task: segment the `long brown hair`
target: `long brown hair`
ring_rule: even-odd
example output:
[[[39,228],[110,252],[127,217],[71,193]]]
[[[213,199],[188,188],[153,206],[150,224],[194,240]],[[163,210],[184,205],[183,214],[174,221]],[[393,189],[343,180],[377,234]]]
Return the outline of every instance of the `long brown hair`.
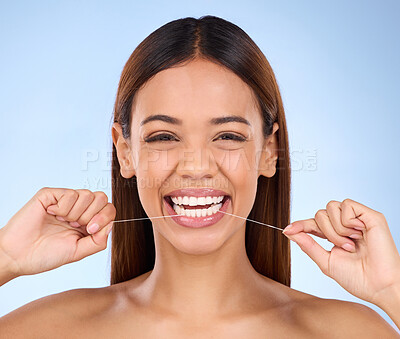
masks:
[[[178,66],[197,58],[202,58],[223,66],[232,71],[250,86],[256,96],[263,120],[263,131],[265,138],[271,134],[274,121],[280,125],[276,136],[279,144],[277,166],[277,170],[273,178],[259,176],[255,202],[248,218],[283,228],[290,223],[290,190],[291,180],[287,128],[281,96],[272,68],[263,53],[253,41],[241,28],[230,22],[216,16],[203,16],[198,19],[189,17],[172,21],[162,26],[153,32],[137,46],[124,66],[119,83],[114,110],[114,122],[121,124],[124,138],[130,138],[131,111],[136,92],[152,77],[162,70]],[[147,219],[133,222],[129,227],[121,223],[113,225],[111,255],[111,284],[127,281],[153,269],[155,261],[155,248],[151,221]],[[280,232],[261,225],[246,221],[245,245],[248,257],[255,270],[261,274],[290,287],[291,273],[289,240]],[[115,145],[112,145],[112,201],[117,211],[116,220],[147,217],[138,195],[136,176],[126,179],[121,176]]]

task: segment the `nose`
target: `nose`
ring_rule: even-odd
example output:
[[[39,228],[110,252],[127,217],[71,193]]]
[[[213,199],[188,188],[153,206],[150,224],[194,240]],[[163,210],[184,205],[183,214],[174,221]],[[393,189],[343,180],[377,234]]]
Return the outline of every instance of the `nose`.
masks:
[[[216,175],[218,171],[218,167],[212,154],[212,153],[203,148],[194,148],[192,149],[185,149],[180,152],[182,152],[179,158],[179,163],[176,170],[177,174],[186,179],[190,179],[197,180],[201,179],[212,178]]]

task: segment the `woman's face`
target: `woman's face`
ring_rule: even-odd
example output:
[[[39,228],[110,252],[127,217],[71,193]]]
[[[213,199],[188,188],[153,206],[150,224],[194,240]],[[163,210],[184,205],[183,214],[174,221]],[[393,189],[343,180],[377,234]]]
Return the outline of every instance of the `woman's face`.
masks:
[[[172,245],[175,249],[188,254],[203,254],[210,253],[220,248],[240,230],[244,231],[245,220],[237,218],[218,212],[209,215],[216,207],[192,216],[190,209],[206,209],[202,204],[211,202],[209,196],[224,196],[222,210],[244,217],[248,216],[254,203],[259,175],[274,176],[277,146],[275,132],[279,126],[275,123],[272,136],[264,139],[262,131],[262,118],[250,87],[231,71],[209,61],[197,59],[185,65],[161,71],[148,81],[138,92],[132,108],[131,137],[125,148],[116,144],[121,167],[121,174],[126,178],[136,174],[139,196],[144,209],[149,217],[176,214],[183,214],[178,218],[160,218],[152,220],[156,246]],[[236,120],[217,123],[216,119],[235,115]],[[180,208],[174,212],[171,194],[177,197],[175,201]],[[194,207],[190,205],[190,196],[207,198],[196,200],[192,199]],[[163,115],[165,119],[148,119],[154,115]],[[180,197],[188,196],[189,202],[181,201]],[[210,191],[200,191],[201,188],[210,188]],[[176,191],[189,188],[194,191]]]

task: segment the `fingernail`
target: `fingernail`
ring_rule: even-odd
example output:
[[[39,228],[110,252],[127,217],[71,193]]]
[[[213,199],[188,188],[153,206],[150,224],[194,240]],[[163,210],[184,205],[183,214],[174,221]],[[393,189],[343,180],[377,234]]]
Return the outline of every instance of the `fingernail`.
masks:
[[[283,231],[284,232],[289,229],[294,225],[290,224],[288,226],[287,225]]]
[[[70,222],[70,225],[76,227],[80,227],[81,225],[77,222]]]
[[[47,210],[47,213],[53,215],[55,215],[55,213],[49,210]]]
[[[355,251],[355,249],[354,245],[353,245],[349,243],[344,243],[346,244],[342,245],[342,248],[348,251],[353,252]]]
[[[354,227],[354,229],[362,231],[366,229],[365,228],[359,227]]]
[[[65,221],[65,219],[64,218],[60,216],[56,216],[56,220],[57,219],[60,221]]]
[[[364,237],[362,235],[358,234],[353,234],[349,235],[350,238],[357,239],[361,239]]]
[[[89,226],[88,230],[89,231],[87,232],[92,234],[98,231],[99,229],[99,225],[95,223],[93,223],[93,224]]]

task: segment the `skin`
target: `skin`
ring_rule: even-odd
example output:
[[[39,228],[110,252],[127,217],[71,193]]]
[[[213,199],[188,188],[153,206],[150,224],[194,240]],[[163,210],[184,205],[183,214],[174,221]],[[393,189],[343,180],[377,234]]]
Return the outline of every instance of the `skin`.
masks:
[[[149,216],[169,215],[163,204],[163,198],[168,192],[184,187],[211,187],[224,190],[233,198],[227,212],[239,215],[248,215],[254,202],[258,175],[272,176],[275,172],[277,123],[275,123],[272,136],[264,140],[262,133],[262,120],[250,89],[239,77],[219,66],[207,61],[195,61],[183,67],[173,68],[160,72],[139,91],[132,117],[131,140],[123,140],[120,126],[114,125],[113,137],[118,149],[118,156],[122,165],[121,173],[126,179],[136,174],[139,185],[139,194],[143,207]],[[245,220],[225,216],[214,226],[194,230],[178,225],[170,218],[152,220],[157,254],[154,270],[142,285],[141,302],[160,313],[164,308],[183,319],[190,319],[194,317],[213,319],[238,312],[245,313],[256,304],[260,308],[259,295],[265,288],[265,280],[252,268],[244,248]],[[229,114],[236,114],[248,120],[252,126],[236,122],[210,127],[209,119]],[[140,122],[150,115],[160,113],[183,120],[182,126],[177,126],[161,121],[152,121],[140,127]],[[146,144],[145,139],[161,132],[175,135],[179,141],[161,141]],[[230,132],[249,138],[245,142],[217,139],[224,132]],[[275,300],[270,300],[271,306],[275,304]]]
[[[225,190],[233,198],[227,212],[243,216],[248,215],[253,205],[257,188],[257,178],[261,175],[271,177],[275,174],[278,144],[276,134],[279,127],[275,122],[272,135],[264,139],[262,132],[261,116],[250,88],[231,71],[205,60],[196,60],[184,66],[165,70],[159,73],[139,91],[132,117],[131,136],[129,140],[123,139],[120,125],[114,124],[113,137],[121,167],[121,175],[128,179],[136,174],[139,184],[139,194],[143,207],[149,216],[166,215],[162,199],[169,191],[184,187],[212,187]],[[267,329],[282,334],[282,326],[290,328],[289,332],[298,335],[302,325],[290,320],[305,314],[311,316],[303,321],[303,326],[316,326],[313,319],[328,306],[320,299],[286,287],[258,274],[251,265],[244,248],[245,224],[243,220],[226,215],[213,227],[194,230],[177,225],[171,218],[153,220],[153,226],[157,256],[154,269],[140,278],[140,284],[136,281],[126,282],[123,289],[131,298],[134,310],[145,310],[159,319],[165,318],[183,331],[188,324],[200,327],[205,324],[225,324],[228,318],[229,327],[236,333],[254,330],[261,335]],[[210,126],[208,121],[212,118],[231,113],[246,118],[252,126],[233,122],[222,126]],[[166,114],[182,120],[182,125],[178,126],[156,120],[143,126],[139,123],[152,114]],[[215,140],[223,132],[238,133],[248,138],[246,142]],[[173,134],[172,141],[145,142],[146,137],[162,133]],[[155,324],[150,317],[141,320],[149,328]],[[237,328],[233,327],[234,319],[241,319]],[[353,228],[351,233],[362,233]],[[185,160],[185,151],[191,155]],[[250,319],[259,319],[256,325]],[[282,321],[283,313],[289,318]],[[153,185],[140,185],[141,181]],[[231,155],[226,162],[227,151]]]
[[[70,338],[78,337],[97,338],[140,334],[140,338],[267,338],[311,338],[332,337],[395,338],[398,334],[375,311],[361,304],[331,299],[322,299],[287,287],[257,273],[250,264],[244,247],[245,221],[226,215],[217,224],[201,229],[188,229],[174,223],[171,218],[152,220],[156,249],[156,262],[153,270],[126,282],[102,288],[72,290],[39,299],[1,318],[0,329],[17,337],[13,331],[17,326],[21,337],[53,336],[67,332]],[[132,114],[131,139],[124,140],[120,124],[113,124],[112,134],[121,167],[121,175],[127,178],[137,175],[140,200],[148,216],[167,215],[162,198],[171,191],[185,187],[212,187],[226,191],[233,198],[227,212],[243,216],[248,215],[253,205],[257,188],[257,178],[261,175],[272,177],[275,173],[278,147],[276,135],[279,126],[274,123],[272,135],[264,140],[261,128],[261,117],[250,89],[241,79],[228,70],[208,61],[196,60],[183,66],[165,70],[157,74],[140,89]],[[333,225],[321,216],[320,211],[317,218],[294,223],[292,230],[285,233],[319,264],[324,273],[337,277],[329,269],[329,257],[305,238],[305,231],[324,237],[341,247],[345,233],[343,229],[338,230],[337,218]],[[247,119],[251,126],[234,122],[218,126],[209,126],[208,120],[226,114],[235,114]],[[141,126],[141,122],[150,114],[168,114],[183,121],[181,126],[155,121]],[[178,141],[146,143],[145,138],[162,133],[173,134]],[[245,136],[246,142],[218,139],[223,131]],[[344,250],[336,247],[336,266],[342,267],[340,260]],[[357,294],[364,292],[340,280],[345,288]],[[330,215],[338,216],[340,210],[336,204],[336,209],[328,208]],[[399,262],[392,260],[393,266],[386,268],[394,272]],[[350,272],[340,271],[339,277],[350,277]],[[372,288],[367,294],[377,297]],[[375,277],[384,290],[386,285]],[[113,218],[104,220],[103,225],[107,224]],[[332,236],[335,226],[338,233]],[[391,245],[389,238],[384,245]]]

